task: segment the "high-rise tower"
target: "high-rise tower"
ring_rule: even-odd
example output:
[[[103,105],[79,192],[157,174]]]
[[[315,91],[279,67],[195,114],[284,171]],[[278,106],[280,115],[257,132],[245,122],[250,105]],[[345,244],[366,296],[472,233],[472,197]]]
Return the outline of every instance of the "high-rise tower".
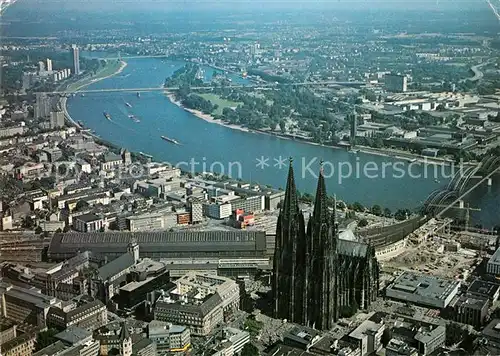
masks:
[[[75,75],[79,75],[80,73],[79,51],[79,49],[76,44],[73,44],[72,47],[73,66],[73,72]]]

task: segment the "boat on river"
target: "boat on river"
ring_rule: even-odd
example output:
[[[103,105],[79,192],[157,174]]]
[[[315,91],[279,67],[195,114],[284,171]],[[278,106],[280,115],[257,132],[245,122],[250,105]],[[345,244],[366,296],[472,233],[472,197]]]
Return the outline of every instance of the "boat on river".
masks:
[[[163,136],[162,134],[161,138],[166,141],[171,143],[178,144],[176,145],[181,144],[178,141],[172,138],[170,138],[166,136]]]

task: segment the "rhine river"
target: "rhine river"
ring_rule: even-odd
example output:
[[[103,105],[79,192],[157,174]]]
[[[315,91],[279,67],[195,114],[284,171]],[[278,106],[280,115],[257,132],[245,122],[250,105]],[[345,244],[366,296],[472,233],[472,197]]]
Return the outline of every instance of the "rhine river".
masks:
[[[243,132],[205,121],[175,105],[161,92],[141,93],[140,98],[134,93],[89,93],[84,96],[78,95],[68,99],[68,111],[75,121],[81,121],[101,138],[134,152],[143,152],[153,156],[154,160],[180,164],[181,169],[200,172],[214,170],[249,182],[270,185],[277,188],[285,186],[287,171],[287,157],[293,157],[297,187],[301,192],[315,193],[320,160],[324,161],[324,169],[328,192],[348,202],[358,201],[367,207],[376,204],[395,210],[402,208],[416,209],[421,205],[429,193],[445,184],[450,178],[450,169],[416,162],[400,161],[395,158],[361,153],[353,153],[340,149],[318,146],[256,133]],[[157,87],[185,62],[155,58],[125,59],[128,64],[121,74],[90,85],[87,89]],[[471,206],[483,208],[481,212],[470,213],[475,221],[489,228],[499,223],[500,183],[491,187],[480,187],[469,199]],[[177,145],[162,140],[162,134],[175,139],[181,143]],[[205,66],[206,81],[212,76],[213,69]],[[233,83],[246,83],[244,79],[232,76]],[[102,112],[110,113],[112,121],[106,120]],[[141,122],[134,122],[128,115],[135,115]]]

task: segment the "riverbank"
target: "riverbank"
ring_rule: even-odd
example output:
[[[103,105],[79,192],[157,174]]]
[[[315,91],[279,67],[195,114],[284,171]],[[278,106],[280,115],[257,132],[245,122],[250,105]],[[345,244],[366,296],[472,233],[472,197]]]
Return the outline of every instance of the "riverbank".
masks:
[[[127,66],[127,62],[122,60],[119,67],[112,73],[108,74],[108,70],[106,70],[106,67],[101,71],[96,74],[97,78],[93,78],[89,77],[83,78],[74,83],[73,83],[66,88],[67,91],[75,92],[89,85],[103,80],[112,77],[121,73]],[[60,102],[61,107],[65,115],[66,120],[70,122],[72,125],[77,127],[81,129],[82,128],[77,122],[73,120],[67,109],[67,97],[61,97]],[[99,138],[98,136],[90,133],[94,138]],[[101,74],[101,76],[98,75]]]
[[[215,119],[212,115],[203,113],[201,111],[188,108],[182,105],[182,103],[176,99],[174,94],[170,92],[166,92],[168,98],[172,103],[199,118],[207,122],[220,125],[228,128],[245,132],[251,132],[249,129],[238,125],[233,125],[224,123],[221,119]]]
[[[119,63],[119,67],[115,69],[115,66],[110,68],[108,63],[105,67],[98,71],[94,77],[85,77],[81,79],[76,82],[69,85],[66,90],[72,92],[82,89],[87,86],[103,80],[114,76],[121,73],[127,66],[127,62],[121,60]]]
[[[167,97],[172,103],[199,118],[207,122],[243,132],[267,135],[280,138],[281,139],[295,141],[311,145],[345,150],[346,147],[326,145],[304,139],[296,139],[275,133],[261,130],[253,130],[237,125],[228,124],[219,119],[215,119],[212,115],[203,113],[203,112],[185,107],[180,101],[176,100],[175,95],[171,92],[166,92]],[[363,146],[359,146],[351,152],[355,154],[359,152],[366,154],[381,156],[411,162],[417,162],[426,164],[443,165],[450,165],[454,162],[440,158],[435,158],[418,155],[408,154],[410,153],[384,149],[380,149]]]

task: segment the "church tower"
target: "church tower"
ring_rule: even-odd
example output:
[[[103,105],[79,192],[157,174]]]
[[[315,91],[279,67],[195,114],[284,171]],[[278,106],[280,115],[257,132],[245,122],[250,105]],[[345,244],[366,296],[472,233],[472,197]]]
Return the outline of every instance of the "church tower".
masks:
[[[120,355],[125,356],[131,356],[133,351],[132,346],[132,340],[126,324],[125,322],[122,322],[120,334],[120,342],[119,347]]]
[[[307,274],[306,253],[306,239],[304,218],[302,213],[299,208],[293,168],[292,164],[294,160],[290,159],[290,163],[285,194],[278,220],[277,225],[274,256],[273,261],[273,278],[272,282],[274,314],[276,318],[285,319],[291,322],[303,323],[306,321],[307,293],[305,286],[307,282],[306,278]]]
[[[131,254],[134,258],[135,263],[138,263],[139,259],[139,245],[136,240],[135,238],[132,238],[129,243],[127,247],[127,253]]]
[[[320,330],[330,329],[338,318],[337,285],[337,267],[338,263],[337,246],[337,226],[335,220],[335,206],[332,214],[329,209],[325,181],[322,167],[321,166],[318,182],[314,206],[313,214],[309,219],[307,231],[308,251],[308,264],[312,269],[308,283],[308,292],[310,303],[310,307],[308,313],[308,325]]]

